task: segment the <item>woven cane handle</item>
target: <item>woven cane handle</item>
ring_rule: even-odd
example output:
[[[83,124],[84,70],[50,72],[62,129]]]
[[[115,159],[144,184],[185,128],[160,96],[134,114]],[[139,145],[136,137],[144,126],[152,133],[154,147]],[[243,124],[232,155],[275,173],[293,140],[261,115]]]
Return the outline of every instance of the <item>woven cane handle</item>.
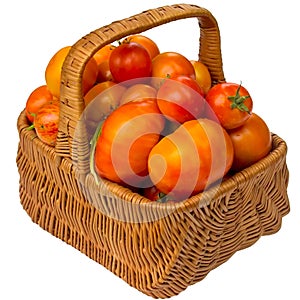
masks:
[[[82,92],[82,75],[86,64],[91,57],[101,48],[122,38],[132,34],[136,34],[172,21],[193,17],[198,18],[200,30],[200,36],[199,59],[209,67],[213,82],[224,81],[224,76],[222,66],[222,60],[220,46],[220,37],[218,25],[215,19],[208,10],[194,5],[180,4],[178,5],[166,6],[146,11],[126,19],[114,22],[109,25],[96,30],[81,38],[71,49],[64,63],[62,71],[61,98],[61,107],[59,129],[56,150],[58,156],[67,157],[72,157],[72,143],[76,126],[84,109],[84,104]]]

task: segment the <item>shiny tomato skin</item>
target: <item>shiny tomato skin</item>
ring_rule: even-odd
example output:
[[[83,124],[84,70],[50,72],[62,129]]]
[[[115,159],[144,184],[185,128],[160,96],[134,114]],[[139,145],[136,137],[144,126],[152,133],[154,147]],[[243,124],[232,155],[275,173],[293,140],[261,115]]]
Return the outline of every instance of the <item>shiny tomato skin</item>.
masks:
[[[206,65],[199,61],[191,60],[191,62],[195,70],[196,80],[200,86],[203,90],[204,94],[206,95],[211,87],[212,83],[211,75],[210,74],[209,70]]]
[[[126,38],[122,41],[122,43],[126,43],[133,42],[137,43],[141,45],[147,50],[149,54],[151,59],[152,59],[160,53],[160,51],[156,43],[151,39],[150,38],[140,34],[135,34],[137,35],[132,35]]]
[[[151,76],[152,65],[151,60],[149,54],[145,48],[139,44],[132,42],[123,44],[122,44],[115,48],[112,52],[109,59],[109,66],[112,76],[116,82],[122,82],[133,79],[149,77]]]
[[[96,61],[97,65],[98,65],[104,62],[104,61],[108,61],[110,56],[112,52],[116,46],[112,45],[113,44],[110,44],[106,45],[101,48],[95,53],[93,57]]]
[[[217,122],[205,119],[187,121],[171,134],[160,140],[151,150],[148,161],[149,175],[153,183],[161,191],[175,200],[182,200],[190,197],[190,196],[202,191],[209,185],[222,178],[230,169],[233,159],[233,147],[230,138],[225,130]]]
[[[222,126],[226,129],[233,129],[238,127],[244,124],[250,116],[253,106],[253,102],[251,97],[248,91],[242,86],[235,83],[219,83],[212,87],[208,92],[206,96],[206,100],[215,114],[219,121]],[[237,99],[242,99],[243,96],[245,100],[236,100],[243,102],[239,105],[241,109],[233,106],[235,100],[229,100],[236,96],[237,96]],[[243,105],[243,107],[240,106]]]
[[[34,127],[37,135],[40,140],[44,143],[50,146],[55,146],[58,131],[59,117],[59,108],[58,104],[46,104],[40,108],[37,113],[34,119]]]
[[[185,75],[194,79],[196,78],[195,72],[194,68],[192,64],[186,57],[179,53],[175,52],[164,52],[157,55],[152,61],[152,78],[153,76],[152,85],[158,89],[162,81],[157,78],[161,78],[165,79],[168,78],[172,78],[179,75]]]
[[[268,127],[264,120],[256,114],[252,113],[250,117],[243,126],[229,131],[228,132],[233,144],[234,150],[234,159],[232,167],[232,171],[239,171],[245,168],[250,166],[261,159],[268,155],[272,148],[272,137]]]
[[[95,169],[99,176],[120,184],[128,186],[140,187],[141,182],[144,182],[148,174],[147,162],[149,153],[154,145],[160,140],[160,134],[164,127],[164,118],[161,114],[157,106],[155,98],[150,99],[144,99],[137,101],[132,101],[122,105],[112,112],[104,122],[101,133],[96,145],[95,156]]]
[[[28,119],[32,124],[34,120],[34,117],[39,109],[44,105],[49,102],[54,101],[54,97],[53,96],[46,85],[43,85],[36,88],[36,89],[32,91],[27,100],[26,105],[25,112]]]
[[[203,114],[206,102],[204,98],[204,92],[195,80],[185,75],[178,75],[180,76],[175,76],[171,79],[166,79],[162,84],[159,89],[157,93],[157,101],[159,108],[164,115],[170,120],[180,122],[178,123],[183,123],[190,120],[199,118]]]
[[[109,60],[105,61],[101,62],[103,63],[98,64],[98,71],[97,82],[113,81],[114,80],[109,67]]]
[[[98,68],[97,82],[102,82],[110,80],[111,81],[113,80],[109,67],[109,59],[112,52],[112,51],[117,47],[111,44],[108,44],[99,49],[94,55],[93,57],[97,64]]]

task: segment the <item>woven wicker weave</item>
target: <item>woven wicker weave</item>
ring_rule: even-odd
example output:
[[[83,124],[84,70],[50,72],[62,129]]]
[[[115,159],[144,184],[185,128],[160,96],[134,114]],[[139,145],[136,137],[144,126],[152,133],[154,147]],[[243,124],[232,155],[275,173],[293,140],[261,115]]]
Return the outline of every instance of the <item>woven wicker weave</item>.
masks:
[[[58,142],[55,148],[45,145],[36,137],[35,132],[26,130],[29,125],[24,111],[19,115],[18,128],[20,139],[17,160],[20,177],[20,196],[22,205],[33,221],[52,234],[76,248],[123,279],[130,285],[144,293],[156,298],[165,298],[178,294],[189,286],[203,279],[210,271],[226,261],[237,251],[252,245],[263,235],[275,233],[280,229],[282,217],[289,212],[289,203],[287,195],[288,173],[286,162],[286,143],[273,133],[273,148],[270,154],[259,162],[227,179],[220,185],[178,204],[148,203],[147,199],[113,183],[104,182],[98,186],[89,172],[88,163],[89,147],[83,128],[79,138],[73,138],[84,107],[81,89],[82,72],[87,61],[99,48],[130,34],[142,32],[148,29],[176,20],[193,17],[198,18],[200,27],[200,48],[199,57],[209,68],[214,82],[224,81],[221,55],[219,30],[216,20],[207,10],[193,5],[173,5],[147,11],[140,14],[99,29],[80,39],[73,47],[65,62],[62,75],[61,110]],[[72,151],[75,143],[80,152],[75,155]],[[145,221],[150,215],[152,222]]]

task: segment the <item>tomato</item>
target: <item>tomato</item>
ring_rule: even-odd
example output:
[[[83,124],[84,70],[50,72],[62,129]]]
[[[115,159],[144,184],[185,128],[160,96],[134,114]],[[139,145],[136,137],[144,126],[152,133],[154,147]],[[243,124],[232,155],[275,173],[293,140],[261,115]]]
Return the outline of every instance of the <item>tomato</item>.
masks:
[[[100,137],[98,138],[95,151],[95,168],[98,175],[114,182],[129,186],[139,187],[139,185],[147,179],[148,172],[147,163],[149,154],[152,148],[159,140],[160,134],[164,127],[164,118],[161,114],[157,106],[155,98],[143,99],[139,101],[131,101],[119,107],[109,115],[107,119],[104,121]]]
[[[52,95],[58,98],[60,97],[61,74],[62,68],[64,61],[68,54],[71,48],[70,46],[65,46],[67,47],[62,48],[56,52],[50,60],[46,68],[45,73],[45,78],[48,88]],[[85,94],[96,82],[98,70],[97,64],[93,56],[88,62],[83,73],[82,84],[83,93]]]
[[[159,89],[157,93],[157,102],[160,110],[168,119],[183,123],[190,120],[199,118],[204,111],[205,105],[204,93],[196,81],[188,76],[181,75],[179,76],[175,76],[171,79],[166,79],[162,84]]]
[[[175,52],[164,52],[156,56],[152,61],[152,77],[155,77],[152,81],[153,86],[159,88],[161,81],[156,78],[161,78],[165,79],[168,78],[172,78],[178,75],[185,75],[194,79],[195,79],[195,73],[194,68],[191,62],[187,58],[180,54]]]
[[[28,119],[32,124],[34,120],[34,117],[39,109],[45,104],[49,102],[54,101],[53,95],[51,94],[46,85],[44,85],[37,87],[29,96],[26,103],[26,105],[25,112]]]
[[[126,88],[120,84],[115,83],[110,81],[100,83],[96,84],[84,97],[86,108],[83,114],[82,119],[85,123],[89,134],[92,135],[99,123],[99,122],[103,121],[106,117],[120,105],[120,100],[122,96],[126,90]]]
[[[168,195],[167,195],[162,192],[154,185],[154,186],[147,187],[142,189],[142,196],[143,196],[153,202],[168,203],[174,203],[179,202]]]
[[[214,112],[221,124],[225,129],[231,129],[236,128],[244,124],[250,116],[253,106],[253,102],[251,97],[249,93],[243,86],[233,83],[219,83],[210,89],[206,96],[206,100],[209,105]]]
[[[151,76],[151,70],[152,66],[151,63],[151,59],[147,51],[144,47],[139,44],[131,42],[131,43],[122,44],[115,48],[112,52],[109,59],[109,65],[111,73],[116,82],[123,82],[131,79],[142,78]]]
[[[93,87],[96,82],[98,74],[98,66],[94,58],[90,58],[85,67],[82,78],[82,88],[83,94],[85,94]]]
[[[111,81],[106,81],[97,84],[90,89],[84,97],[85,106],[86,106],[91,102],[100,94],[105,90],[111,87],[116,85],[117,84]]]
[[[143,196],[151,201],[157,201],[161,199],[164,195],[164,194],[160,192],[156,186],[149,186],[151,187],[147,187],[142,190],[142,194]]]
[[[95,59],[98,66],[98,70],[97,81],[98,82],[110,81],[113,80],[109,66],[109,59],[112,52],[112,51],[117,47],[111,44],[108,44],[101,48],[94,54],[93,58]]]
[[[96,61],[97,65],[98,65],[104,62],[104,61],[108,61],[110,56],[112,52],[116,46],[112,45],[113,44],[110,44],[106,45],[101,48],[95,53],[93,57]]]
[[[232,170],[237,171],[241,170],[253,164],[263,158],[271,151],[272,145],[272,139],[271,134],[267,125],[261,117],[254,113],[252,113],[250,117],[243,126],[229,131],[228,132],[233,144],[234,150],[234,159],[232,167]]]
[[[231,140],[225,129],[215,122],[207,119],[193,120],[187,121],[171,134],[160,140],[152,149],[149,155],[148,163],[149,175],[154,185],[162,192],[176,200],[183,200],[203,190],[209,185],[221,179],[230,169],[233,159],[233,148]]]
[[[199,61],[191,60],[191,62],[194,68],[195,72],[196,80],[203,91],[205,95],[206,95],[211,87],[212,83],[212,81],[210,73],[206,65]]]
[[[143,46],[148,52],[151,59],[152,59],[160,53],[160,51],[157,45],[154,41],[147,37],[140,34],[136,34],[138,35],[132,35],[126,38],[121,42],[124,43],[134,42]]]
[[[139,100],[145,98],[156,98],[157,91],[152,86],[145,84],[139,83],[141,84],[134,84],[127,89],[122,96],[120,103],[121,105],[134,100]]]
[[[114,80],[109,67],[109,61],[107,60],[105,61],[104,61],[98,65],[98,71],[97,82],[113,81]]]
[[[206,118],[214,121],[218,123],[220,123],[216,115],[213,110],[207,102],[206,101],[204,112],[204,118]]]
[[[58,131],[59,115],[59,108],[58,104],[46,104],[40,108],[36,114],[36,115],[34,119],[34,127],[37,135],[40,140],[44,143],[50,146],[55,146]]]

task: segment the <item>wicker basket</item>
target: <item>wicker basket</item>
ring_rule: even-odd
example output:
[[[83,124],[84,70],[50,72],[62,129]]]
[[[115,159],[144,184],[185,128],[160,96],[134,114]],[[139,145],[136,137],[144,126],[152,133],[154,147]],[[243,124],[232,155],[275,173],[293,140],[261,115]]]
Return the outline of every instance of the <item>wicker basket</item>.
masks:
[[[252,245],[263,235],[272,234],[280,230],[282,217],[289,212],[289,203],[287,195],[288,173],[286,162],[286,143],[273,133],[273,148],[270,154],[259,162],[227,179],[218,186],[178,204],[151,203],[138,194],[111,182],[103,182],[98,186],[89,172],[88,164],[89,146],[83,128],[79,138],[74,138],[84,106],[81,88],[81,80],[84,67],[90,57],[103,46],[134,33],[139,33],[154,27],[173,21],[192,17],[198,19],[200,30],[200,48],[199,57],[209,68],[214,82],[224,81],[222,66],[219,29],[216,21],[209,11],[194,5],[181,4],[153,9],[98,29],[79,40],[72,48],[63,66],[61,93],[61,109],[58,140],[55,148],[45,145],[36,137],[35,132],[26,130],[29,125],[23,110],[18,119],[18,128],[20,139],[17,158],[17,163],[20,175],[20,196],[22,205],[33,221],[55,236],[66,242],[101,264],[141,292],[156,298],[166,298],[178,294],[189,286],[203,279],[210,271],[226,261],[237,251]],[[80,151],[72,153],[75,143]]]

